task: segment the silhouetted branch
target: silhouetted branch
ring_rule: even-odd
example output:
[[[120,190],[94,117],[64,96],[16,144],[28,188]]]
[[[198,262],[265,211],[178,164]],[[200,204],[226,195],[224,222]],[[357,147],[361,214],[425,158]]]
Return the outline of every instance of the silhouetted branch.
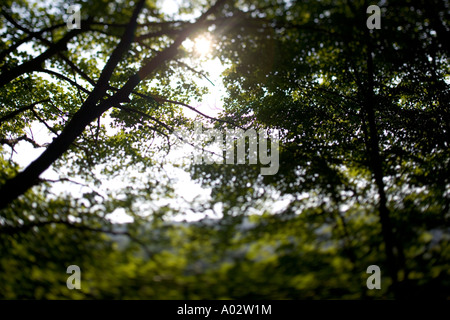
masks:
[[[27,106],[22,107],[17,110],[10,113],[0,118],[0,125],[4,122],[9,120],[13,118],[17,115],[27,110],[29,110],[33,108],[35,106],[41,103],[47,102],[51,101],[49,99],[45,99],[31,104]]]

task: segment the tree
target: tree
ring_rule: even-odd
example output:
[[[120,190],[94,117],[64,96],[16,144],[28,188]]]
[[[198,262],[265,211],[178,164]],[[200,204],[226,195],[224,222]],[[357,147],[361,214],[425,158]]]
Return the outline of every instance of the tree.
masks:
[[[66,30],[66,3],[38,4],[26,1],[4,4],[0,24],[3,31],[0,58],[0,136],[1,148],[0,205],[0,262],[5,272],[0,281],[5,287],[2,298],[270,298],[274,299],[431,297],[448,298],[449,184],[448,36],[448,1],[393,1],[381,6],[381,29],[367,29],[367,1],[224,1],[195,3],[179,10],[179,18],[165,16],[152,1],[119,1],[83,1],[81,29]],[[267,129],[280,137],[280,171],[274,176],[261,176],[260,165],[192,165],[187,170],[212,191],[209,202],[192,201],[190,209],[205,214],[221,206],[222,219],[180,224],[167,221],[167,217],[184,211],[161,204],[146,218],[138,206],[155,200],[158,196],[173,197],[171,184],[149,170],[161,162],[158,151],[171,149],[170,133],[179,128],[191,129],[196,121],[206,122],[207,117],[216,129],[244,128]],[[208,30],[217,42],[215,56],[228,66],[223,76],[227,91],[223,113],[219,119],[206,116],[188,104],[191,99],[200,99],[205,91],[197,79],[207,77],[182,43]],[[61,267],[76,263],[90,266],[81,269],[88,285],[79,291],[66,291]],[[26,142],[45,151],[22,171],[7,152]],[[137,171],[120,192],[111,191],[97,192],[104,178],[124,169]],[[54,184],[79,182],[78,177],[92,189],[79,196],[55,192]],[[367,290],[367,266],[380,265],[382,275],[381,290]],[[135,219],[124,228],[111,223],[107,217],[120,207]],[[34,123],[42,123],[54,139],[42,144],[30,130]],[[50,167],[58,172],[59,180],[44,179],[42,173]],[[193,109],[201,115],[192,121],[183,115],[183,108]],[[10,273],[20,265],[24,270],[11,278]],[[183,12],[199,18],[183,19]]]
[[[196,22],[182,28],[176,32],[176,38],[168,47],[148,57],[144,58],[139,69],[135,72],[127,71],[132,74],[123,79],[112,79],[113,74],[123,57],[127,53],[134,39],[144,39],[153,36],[148,34],[139,36],[135,35],[139,17],[146,1],[142,0],[134,7],[129,22],[121,26],[124,30],[119,42],[112,51],[96,82],[88,74],[85,80],[94,86],[77,110],[54,140],[46,149],[42,155],[16,176],[4,183],[0,191],[3,195],[0,204],[0,208],[4,208],[15,199],[37,183],[39,176],[54,162],[63,155],[83,132],[88,125],[114,106],[118,107],[122,104],[130,101],[129,96],[141,81],[167,61],[174,59],[182,42],[190,35],[202,27],[207,17],[213,13],[222,5],[224,1],[219,1],[201,16]],[[60,39],[53,43],[40,36],[47,28],[35,32],[22,27],[14,21],[8,13],[4,12],[4,16],[17,28],[29,35],[38,35],[34,36],[50,48],[35,58],[15,66],[4,64],[2,72],[5,76],[0,84],[2,88],[21,75],[42,69],[41,64],[56,54],[60,54],[70,40],[83,31],[96,31],[88,28],[92,25],[92,16],[82,22],[83,28],[69,31]],[[64,60],[75,73],[78,69],[63,56]],[[110,87],[112,80],[117,80],[116,86]],[[112,88],[116,92],[112,94],[107,94]],[[131,111],[130,107],[125,107],[125,111]],[[79,70],[81,75],[86,74],[83,70]],[[167,32],[163,31],[159,33],[163,35]],[[139,52],[143,48],[135,48]],[[83,90],[77,86],[77,90]],[[117,85],[122,85],[117,89]],[[50,30],[54,29],[53,25]]]
[[[0,59],[1,76],[0,86],[1,96],[0,131],[2,154],[1,158],[0,197],[3,263],[7,266],[5,275],[24,260],[33,261],[35,250],[27,244],[34,243],[60,249],[76,258],[77,250],[71,250],[72,241],[66,242],[60,240],[63,235],[76,238],[88,236],[86,241],[97,241],[101,248],[109,249],[108,242],[103,246],[97,233],[117,235],[106,216],[121,205],[133,213],[132,202],[139,197],[148,197],[159,182],[149,181],[139,187],[126,187],[119,201],[116,194],[103,195],[95,191],[93,184],[99,186],[101,178],[91,172],[106,162],[108,166],[102,172],[110,174],[124,166],[133,167],[142,172],[151,164],[154,153],[149,142],[158,137],[165,137],[186,120],[178,107],[205,91],[194,83],[196,78],[205,74],[186,62],[191,52],[181,47],[182,41],[218,23],[212,18],[221,16],[226,9],[225,0],[202,6],[196,20],[167,20],[153,1],[136,1],[84,1],[81,7],[81,29],[68,30],[66,23],[66,7],[72,3],[54,2],[41,5],[33,1],[3,2],[1,10],[2,45]],[[16,145],[24,140],[36,148],[44,148],[43,153],[22,171],[12,158],[6,161],[7,147],[14,153]],[[59,182],[80,183],[73,176],[82,177],[93,190],[77,199],[63,194],[54,196],[51,185]],[[40,145],[32,134],[31,127],[36,121],[45,126],[54,140]],[[17,291],[13,280],[11,290],[5,292],[3,297],[42,297],[38,293]],[[51,271],[55,263],[68,262],[69,258],[59,259],[56,249],[46,256]],[[40,176],[51,165],[61,175],[55,182]],[[92,251],[78,253],[86,256],[86,261],[94,261],[93,254],[99,253],[91,246]],[[29,280],[26,267],[19,276]],[[16,253],[25,250],[31,252],[22,257]],[[118,232],[133,239],[133,235],[128,232]],[[170,83],[175,74],[178,84]],[[199,8],[184,8],[192,13]],[[39,237],[46,239],[42,244]]]
[[[449,3],[391,2],[384,9],[382,30],[369,30],[366,26],[366,2],[313,1],[280,4],[277,8],[260,13],[258,23],[242,23],[246,29],[245,36],[234,42],[240,30],[226,35],[224,41],[230,54],[226,58],[233,63],[226,78],[230,95],[226,100],[227,118],[247,127],[268,126],[279,133],[282,144],[280,174],[272,179],[268,177],[261,181],[253,171],[222,172],[212,169],[206,174],[213,174],[208,181],[231,180],[227,175],[237,174],[241,178],[233,183],[216,185],[220,199],[240,208],[241,201],[230,202],[230,194],[243,194],[271,186],[275,191],[294,196],[285,212],[307,214],[306,208],[317,198],[319,212],[332,218],[329,223],[340,229],[340,237],[343,253],[357,269],[362,270],[361,262],[367,249],[355,244],[354,227],[366,219],[371,219],[371,211],[378,211],[382,239],[372,238],[365,229],[366,245],[384,247],[385,262],[381,262],[389,272],[393,292],[398,298],[411,295],[411,287],[421,281],[409,276],[424,268],[413,261],[424,254],[416,249],[423,246],[414,240],[431,231],[448,233],[448,178],[449,145],[448,82],[448,48],[439,34],[446,34],[443,27],[448,19],[444,9]],[[439,269],[437,278],[444,277],[445,271]],[[205,167],[195,172],[202,178]],[[443,240],[439,245],[446,246],[448,240]]]

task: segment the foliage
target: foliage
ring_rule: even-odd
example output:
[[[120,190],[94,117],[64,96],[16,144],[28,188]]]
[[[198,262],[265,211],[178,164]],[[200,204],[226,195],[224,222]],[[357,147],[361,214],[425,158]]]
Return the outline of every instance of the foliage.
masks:
[[[367,30],[366,1],[244,1],[192,2],[170,17],[153,1],[82,1],[82,29],[66,30],[66,1],[40,3],[22,0],[2,4],[0,23],[0,167],[0,299],[336,299],[449,298],[450,141],[448,40],[449,1],[390,1],[382,5],[381,29]],[[184,111],[192,100],[201,100],[207,90],[200,81],[209,75],[201,69],[201,60],[181,43],[209,31],[215,42],[214,56],[227,66],[223,76],[226,93],[221,119],[212,119],[212,125],[221,130],[239,127],[267,129],[280,139],[280,171],[274,176],[261,176],[259,165],[188,165],[184,168],[212,194],[207,200],[192,200],[188,209],[177,207],[175,186],[164,173],[174,129],[190,128],[204,117],[190,119]],[[43,152],[35,162],[21,169],[13,152],[27,144]],[[68,290],[66,268],[74,263],[82,268],[82,290]],[[367,266],[380,265],[382,272],[382,290],[367,290]],[[205,215],[199,222],[176,222],[172,219],[191,211]],[[134,220],[122,226],[111,222],[111,216],[121,210]],[[33,134],[36,126],[42,127],[49,136],[44,141]],[[79,194],[64,191],[74,184],[83,185]],[[42,174],[48,167],[59,177],[55,181]],[[121,178],[120,190],[108,187]],[[219,211],[220,219],[207,217]]]

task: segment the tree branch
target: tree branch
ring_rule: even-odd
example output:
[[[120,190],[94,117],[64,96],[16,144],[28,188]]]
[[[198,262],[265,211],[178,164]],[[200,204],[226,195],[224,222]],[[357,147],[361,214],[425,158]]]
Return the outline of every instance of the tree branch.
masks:
[[[5,65],[1,70],[2,77],[0,79],[0,88],[11,82],[13,80],[26,73],[30,73],[40,68],[43,62],[44,62],[56,54],[66,49],[68,42],[74,38],[78,35],[89,30],[90,20],[87,20],[80,29],[74,29],[68,32],[65,36],[55,43],[51,43],[47,40],[43,40],[51,46],[44,52],[38,56],[21,64],[17,66],[12,69],[7,69]],[[39,36],[39,39],[44,39]]]
[[[69,78],[61,74],[51,70],[45,69],[41,69],[36,71],[41,72],[56,76],[56,77],[68,82],[80,90],[88,94],[90,94],[90,91],[86,89],[85,88]]]
[[[0,144],[6,144],[12,148],[16,147],[14,146],[21,141],[26,141],[32,144],[34,148],[41,148],[42,146],[37,143],[32,139],[25,135],[18,138],[10,139],[0,138]]]
[[[97,104],[105,92],[108,87],[109,78],[112,74],[115,65],[119,62],[122,53],[124,53],[130,45],[134,38],[134,33],[137,16],[145,1],[141,0],[133,13],[133,16],[128,27],[123,36],[121,41],[112,54],[103,70],[97,85],[78,111],[74,115],[57,138],[55,138],[45,151],[23,171],[18,174],[0,187],[0,194],[2,194],[0,201],[0,209],[4,208],[38,182],[40,174],[50,167],[52,163],[65,153],[70,146],[89,124],[109,109],[123,102],[129,101],[128,96],[140,82],[164,63],[169,60],[174,58],[178,52],[178,48],[187,37],[201,27],[206,18],[224,4],[226,0],[219,0],[197,20],[197,22],[185,29],[173,43],[158,55],[152,59],[144,61],[144,65],[137,73],[130,77],[123,87],[115,94]]]
[[[17,110],[10,113],[0,118],[0,125],[4,122],[9,120],[13,118],[17,115],[27,110],[29,110],[33,108],[37,105],[45,102],[49,102],[51,100],[49,99],[45,99],[31,104],[27,106],[22,107]]]

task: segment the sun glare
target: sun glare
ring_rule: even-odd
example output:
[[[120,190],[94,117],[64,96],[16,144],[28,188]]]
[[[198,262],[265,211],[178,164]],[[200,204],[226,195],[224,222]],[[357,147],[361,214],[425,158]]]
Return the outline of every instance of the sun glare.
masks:
[[[197,37],[194,41],[194,49],[197,54],[201,56],[204,56],[211,52],[212,48],[212,42],[211,38],[205,35],[204,35]]]

